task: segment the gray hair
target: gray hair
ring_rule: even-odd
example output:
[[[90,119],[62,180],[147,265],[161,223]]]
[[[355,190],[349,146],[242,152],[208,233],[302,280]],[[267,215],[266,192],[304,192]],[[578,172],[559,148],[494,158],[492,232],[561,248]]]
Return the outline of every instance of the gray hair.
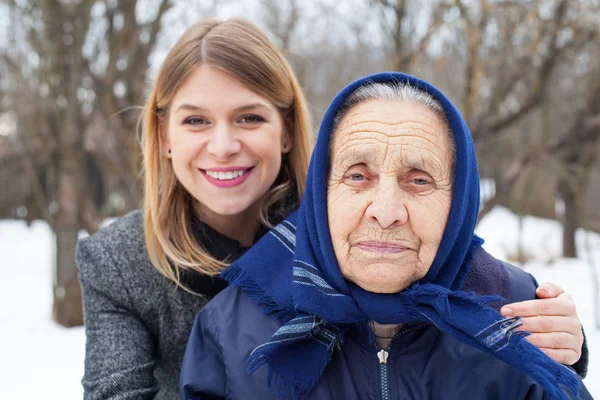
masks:
[[[445,125],[452,154],[452,177],[454,174],[456,155],[456,149],[453,134],[445,111],[441,103],[430,94],[423,90],[408,83],[397,82],[383,83],[370,82],[354,91],[346,100],[343,106],[337,112],[334,118],[333,131],[335,133],[339,124],[346,114],[353,108],[359,104],[371,100],[385,100],[410,102],[422,105],[428,108],[440,117]],[[330,149],[333,142],[333,137],[330,141]]]

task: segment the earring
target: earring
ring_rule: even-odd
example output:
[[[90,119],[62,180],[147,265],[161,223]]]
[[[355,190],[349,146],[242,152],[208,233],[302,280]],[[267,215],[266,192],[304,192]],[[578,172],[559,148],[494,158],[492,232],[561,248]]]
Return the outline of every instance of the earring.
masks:
[[[168,154],[171,154],[171,149],[168,149]]]
[[[286,150],[287,148],[287,144],[283,144],[283,150]]]

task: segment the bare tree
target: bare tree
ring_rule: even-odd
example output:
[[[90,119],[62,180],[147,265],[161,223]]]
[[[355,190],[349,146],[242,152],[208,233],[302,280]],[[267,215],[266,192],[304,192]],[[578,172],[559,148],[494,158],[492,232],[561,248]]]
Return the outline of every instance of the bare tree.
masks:
[[[553,177],[556,183],[558,195],[563,200],[565,210],[563,218],[563,256],[568,257],[577,257],[577,251],[575,240],[575,230],[581,226],[582,206],[582,196],[585,192],[590,182],[590,175],[593,167],[597,165],[600,146],[600,125],[598,115],[600,115],[600,84],[598,84],[598,69],[583,77],[584,84],[592,91],[586,95],[583,91],[579,91],[577,95],[584,98],[584,104],[577,111],[570,107],[571,118],[572,122],[563,129],[559,129],[558,133],[555,137],[548,139],[534,151],[528,151],[513,160],[510,166],[501,177],[505,185],[513,187],[527,168],[538,163],[547,168],[549,160],[560,166]],[[590,81],[594,83],[590,89]]]
[[[365,34],[365,20],[360,12],[350,18],[340,14],[336,3],[322,1],[309,3],[296,0],[277,1],[271,0],[262,0],[262,21],[288,59],[298,79],[307,98],[313,117],[313,121],[317,124],[334,95],[344,86],[358,77],[368,73],[372,73],[386,68],[387,61],[378,50],[370,45]],[[361,0],[352,5],[367,6]]]
[[[273,0],[262,0],[263,3],[264,17],[267,29],[272,33],[279,42],[279,47],[284,53],[288,54],[292,51],[291,46],[294,39],[294,34],[298,26],[300,18],[300,12],[298,0],[277,1]]]
[[[462,0],[456,0],[455,4],[459,9],[468,46],[465,74],[465,89],[462,106],[478,149],[482,150],[500,135],[515,127],[547,101],[552,79],[558,66],[565,63],[571,63],[578,51],[597,37],[597,30],[579,25],[573,11],[576,2],[561,0],[553,3],[508,2],[480,0],[477,9],[466,7]],[[492,177],[496,180],[496,196],[485,204],[480,216],[484,216],[496,204],[507,204],[514,182],[504,178],[511,175],[516,179],[517,175],[501,173]],[[542,17],[542,10],[553,4],[552,15]],[[486,31],[492,31],[494,37],[490,38]]]
[[[600,125],[598,118],[600,111],[600,73],[590,76],[590,82],[595,82],[595,87],[589,97],[586,105],[576,113],[575,122],[556,143],[551,146],[547,151],[552,153],[564,165],[564,173],[558,178],[558,192],[565,205],[565,213],[563,223],[563,256],[568,257],[577,257],[577,250],[575,239],[576,230],[581,226],[582,210],[582,196],[588,187],[592,168],[597,164],[600,147]]]
[[[391,39],[392,49],[389,58],[389,67],[394,71],[413,72],[420,57],[424,56],[432,40],[443,25],[446,12],[450,9],[451,3],[443,1],[439,1],[429,4],[429,18],[424,32],[419,32],[419,26],[417,15],[418,3],[408,0],[371,0],[372,4],[378,9],[384,35]]]
[[[4,65],[13,65],[11,78],[25,84],[15,96],[19,100],[13,105],[19,121],[18,132],[21,149],[14,153],[28,172],[27,178],[37,188],[34,192],[43,217],[49,222],[56,236],[56,280],[54,284],[54,317],[62,326],[82,325],[81,297],[74,254],[79,231],[84,228],[93,234],[105,216],[103,209],[107,203],[103,189],[104,182],[117,179],[117,186],[124,188],[129,209],[137,207],[141,198],[137,179],[139,158],[136,146],[135,115],[120,111],[131,106],[141,104],[145,88],[145,75],[163,15],[172,5],[168,0],[158,1],[153,17],[141,23],[136,18],[137,1],[118,2],[94,0],[67,2],[56,0],[45,0],[38,2],[10,1],[9,5],[24,33],[19,54],[2,53]]]

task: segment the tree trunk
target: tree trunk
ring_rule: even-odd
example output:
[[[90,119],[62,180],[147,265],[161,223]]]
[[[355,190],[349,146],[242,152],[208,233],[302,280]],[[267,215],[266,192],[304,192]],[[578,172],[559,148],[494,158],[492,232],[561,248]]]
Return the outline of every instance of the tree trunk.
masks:
[[[57,230],[56,235],[56,260],[57,264],[56,273],[56,282],[54,288],[54,296],[53,313],[55,321],[61,325],[67,327],[79,326],[83,325],[83,311],[81,290],[78,279],[78,270],[76,266],[74,257],[77,240],[77,232],[66,230],[65,231]]]
[[[559,187],[559,193],[564,202],[563,237],[563,257],[577,257],[577,252],[575,240],[576,231],[579,226],[580,204],[578,194],[571,183],[560,182]]]
[[[498,176],[494,176],[494,181],[495,185],[493,195],[489,196],[481,206],[480,204],[480,208],[478,216],[478,224],[495,206],[507,206],[509,202],[509,193],[506,184],[502,181],[502,177]]]
[[[75,250],[78,238],[79,224],[79,209],[78,192],[80,187],[78,183],[77,164],[74,159],[66,156],[62,162],[62,170],[59,177],[58,202],[59,208],[56,218],[55,228],[56,242],[56,272],[54,290],[54,301],[53,312],[55,321],[64,326],[69,327],[83,325],[82,295],[78,279],[78,269],[75,262]]]

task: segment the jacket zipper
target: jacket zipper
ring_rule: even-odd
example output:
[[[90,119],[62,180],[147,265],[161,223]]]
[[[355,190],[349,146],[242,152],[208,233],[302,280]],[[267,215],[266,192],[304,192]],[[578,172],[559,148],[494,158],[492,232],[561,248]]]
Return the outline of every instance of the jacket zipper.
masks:
[[[394,340],[400,336],[407,334],[423,327],[427,325],[427,323],[420,323],[401,330],[393,336],[388,344],[384,350],[380,348],[376,341],[374,344],[377,350],[377,356],[379,360],[380,374],[381,396],[382,400],[390,400],[389,387],[389,378],[387,364],[388,359],[392,344]]]
[[[381,395],[382,400],[389,400],[388,374],[387,369],[387,360],[389,355],[388,351],[382,349],[377,354],[379,359],[380,371]]]

